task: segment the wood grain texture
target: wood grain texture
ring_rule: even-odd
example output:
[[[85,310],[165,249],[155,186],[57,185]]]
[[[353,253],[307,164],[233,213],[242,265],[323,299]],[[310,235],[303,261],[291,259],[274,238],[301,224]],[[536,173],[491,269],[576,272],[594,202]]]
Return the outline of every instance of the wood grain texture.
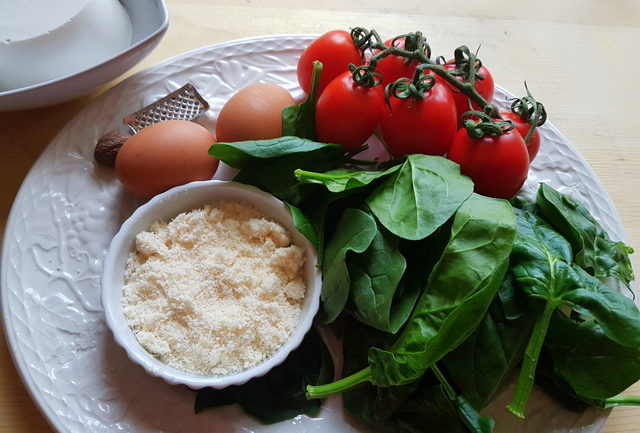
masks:
[[[633,0],[563,0],[534,2],[518,0],[453,1],[441,2],[417,1],[392,2],[373,0],[358,5],[340,0],[317,0],[310,2],[287,0],[167,0],[171,22],[167,34],[156,50],[139,65],[120,79],[174,55],[205,45],[237,38],[274,34],[317,34],[336,28],[359,26],[374,28],[384,37],[414,30],[425,32],[435,53],[449,57],[455,47],[464,43],[476,49],[498,83],[516,94],[523,94],[523,81],[548,108],[549,118],[569,139],[589,162],[609,193],[625,226],[629,243],[640,250],[640,199],[638,195],[640,178],[640,125],[636,112],[640,94],[636,82],[640,65],[636,52],[640,34],[640,2]],[[30,168],[47,144],[67,122],[93,100],[98,93],[54,107],[18,112],[0,113],[0,168],[3,180],[0,184],[0,224],[4,227],[13,199]],[[19,380],[6,345],[2,339],[0,359],[0,432],[25,433],[51,431]],[[640,408],[616,408],[612,413],[602,433],[637,433],[640,429]],[[633,257],[634,268],[640,269],[640,254]],[[627,392],[640,395],[640,383]]]

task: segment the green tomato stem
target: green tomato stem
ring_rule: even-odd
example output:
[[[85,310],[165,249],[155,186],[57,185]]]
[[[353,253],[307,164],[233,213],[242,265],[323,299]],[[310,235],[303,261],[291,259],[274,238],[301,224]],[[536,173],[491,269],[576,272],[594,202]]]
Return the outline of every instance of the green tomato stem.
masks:
[[[531,125],[529,130],[524,138],[525,144],[528,145],[536,129],[539,125],[539,123],[543,114],[542,112],[542,108],[541,104],[536,101],[533,97],[527,86],[526,80],[524,84],[527,94],[528,98],[530,98],[533,102],[534,112],[530,124]]]
[[[307,399],[316,399],[325,398],[351,389],[363,383],[371,381],[371,370],[369,366],[358,372],[339,380],[328,384],[318,385],[308,385],[306,395]]]
[[[421,68],[430,70],[456,89],[470,98],[470,100],[486,111],[493,117],[500,117],[497,108],[484,99],[476,90],[473,82],[475,77],[468,82],[464,82],[459,80],[446,69],[432,60],[423,53],[414,51],[410,51],[396,47],[389,47],[382,45],[385,47],[370,59],[369,65],[375,67],[381,60],[390,55],[400,56],[401,57],[415,59],[424,65]]]
[[[530,127],[524,139],[525,144],[528,145],[532,138],[537,126],[536,124],[539,118],[539,110],[536,106],[532,121],[530,124]]]
[[[527,95],[513,101],[510,108],[513,113],[520,117],[522,121],[530,125],[530,127],[524,139],[526,145],[528,145],[537,127],[542,126],[546,121],[547,115],[543,104],[535,99],[531,93],[525,80],[524,85]]]
[[[521,418],[525,418],[525,410],[534,382],[536,367],[552,316],[559,303],[553,300],[548,300],[542,314],[535,323],[532,333],[525,351],[523,362],[515,390],[511,402],[507,407],[510,412]]]

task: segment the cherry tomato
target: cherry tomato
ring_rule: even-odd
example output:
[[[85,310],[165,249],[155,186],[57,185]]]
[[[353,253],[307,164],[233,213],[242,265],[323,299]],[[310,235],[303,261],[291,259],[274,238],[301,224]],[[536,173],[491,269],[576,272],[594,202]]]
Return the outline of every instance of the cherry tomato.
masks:
[[[376,69],[381,73],[382,79],[382,86],[386,88],[386,85],[395,81],[400,78],[412,78],[416,68],[420,63],[418,61],[414,60],[407,64],[405,58],[399,56],[389,55],[377,63]],[[405,38],[402,38],[395,41],[395,47],[402,49],[405,49]],[[385,45],[390,47],[393,41],[392,39],[385,41]]]
[[[297,74],[299,85],[305,92],[309,93],[313,66],[313,62],[317,60],[323,63],[323,67],[318,86],[319,95],[327,85],[337,76],[348,70],[348,65],[351,63],[359,65],[361,61],[361,53],[355,45],[349,32],[342,30],[333,30],[322,35],[312,42],[302,53],[297,66]]]
[[[517,114],[512,112],[501,112],[501,117],[507,120],[512,120],[515,125],[515,129],[521,134],[523,138],[527,135],[531,126],[529,123],[523,121],[521,117]],[[534,160],[538,153],[540,146],[540,137],[537,128],[533,133],[529,142],[526,144],[529,155],[530,163]]]
[[[347,71],[337,77],[329,83],[318,99],[315,118],[317,136],[320,141],[334,143],[343,145],[346,149],[351,151],[356,149],[364,143],[373,133],[378,124],[383,111],[384,103],[384,92],[381,85],[370,87],[365,87],[354,82],[351,72]]]
[[[514,196],[520,189],[527,177],[529,165],[528,153],[522,136],[515,130],[507,131],[497,137],[487,137],[476,139],[470,137],[466,129],[461,128],[456,134],[448,153],[447,157],[461,166],[461,173],[473,179],[475,192],[492,197],[508,199]]]
[[[493,77],[484,65],[478,69],[478,74],[484,76],[483,81],[476,77],[474,82],[474,86],[477,91],[483,98],[489,102],[492,100],[495,88]],[[470,101],[468,97],[462,93],[455,87],[451,86],[451,90],[454,95],[458,116],[459,117],[464,113],[470,110],[469,103]],[[443,65],[444,68],[450,70],[455,70],[456,67],[452,60]],[[464,77],[461,76],[456,76],[461,82]],[[474,109],[480,109],[474,103]]]
[[[391,109],[385,106],[385,110],[380,123],[380,130],[388,151],[395,156],[418,153],[434,155],[442,155],[446,153],[456,133],[458,120],[453,96],[447,86],[438,80],[430,90],[426,91],[423,99],[415,99],[411,98],[401,99],[391,96]]]

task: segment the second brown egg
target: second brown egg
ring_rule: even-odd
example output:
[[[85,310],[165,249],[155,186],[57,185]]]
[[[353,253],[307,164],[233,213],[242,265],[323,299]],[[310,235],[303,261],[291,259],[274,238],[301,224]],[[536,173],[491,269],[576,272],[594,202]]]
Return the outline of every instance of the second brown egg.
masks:
[[[282,136],[282,111],[284,107],[296,104],[287,90],[277,84],[269,83],[257,83],[241,89],[228,100],[222,108],[216,121],[216,137],[219,142],[232,142],[237,141],[271,139]]]

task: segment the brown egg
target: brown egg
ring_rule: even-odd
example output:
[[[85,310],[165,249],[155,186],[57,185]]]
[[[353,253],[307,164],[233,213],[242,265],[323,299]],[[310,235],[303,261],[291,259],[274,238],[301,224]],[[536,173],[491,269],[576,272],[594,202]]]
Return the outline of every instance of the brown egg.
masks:
[[[239,91],[226,102],[219,114],[216,125],[216,135],[219,142],[228,142],[277,138],[282,136],[282,111],[284,107],[296,104],[287,90],[278,85],[270,83],[259,83],[248,86]]]
[[[193,181],[210,179],[215,173],[220,161],[208,154],[209,147],[215,142],[215,138],[203,127],[193,122],[180,120],[169,120],[151,125],[129,138],[119,150],[116,159],[115,167],[118,178],[126,189],[138,195],[150,197],[173,187]]]

